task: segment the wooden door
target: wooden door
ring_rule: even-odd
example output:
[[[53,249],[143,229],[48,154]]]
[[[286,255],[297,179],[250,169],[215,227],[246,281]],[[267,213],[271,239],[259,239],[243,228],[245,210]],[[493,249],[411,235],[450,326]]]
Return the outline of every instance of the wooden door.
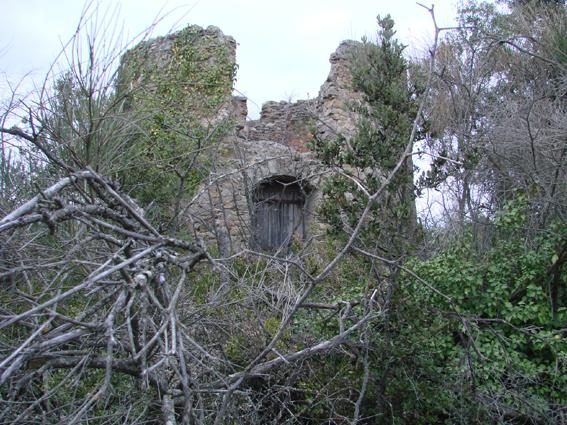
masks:
[[[253,222],[255,241],[260,249],[272,250],[289,245],[294,234],[303,239],[305,230],[304,211],[305,197],[298,183],[283,183],[279,181],[273,181],[261,184],[256,190],[254,218]]]

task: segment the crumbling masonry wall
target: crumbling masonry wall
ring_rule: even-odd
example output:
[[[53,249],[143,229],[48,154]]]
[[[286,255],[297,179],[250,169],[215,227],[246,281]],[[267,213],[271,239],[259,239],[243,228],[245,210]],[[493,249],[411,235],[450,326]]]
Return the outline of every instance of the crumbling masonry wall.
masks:
[[[358,42],[348,41],[342,43],[330,57],[331,69],[316,98],[291,102],[267,102],[262,106],[260,118],[256,120],[246,120],[246,98],[235,97],[232,102],[235,133],[224,141],[219,149],[216,172],[211,174],[201,193],[192,201],[190,209],[196,218],[196,227],[199,233],[211,235],[211,239],[222,240],[227,253],[247,247],[253,230],[251,226],[254,207],[251,194],[260,183],[276,176],[294,177],[301,185],[311,188],[305,204],[305,218],[308,231],[307,239],[324,237],[326,226],[317,219],[317,207],[320,201],[322,181],[329,171],[316,158],[309,148],[309,143],[315,136],[324,141],[340,135],[353,135],[356,123],[355,105],[362,100],[361,95],[353,90],[350,66]]]
[[[197,236],[219,243],[221,254],[225,255],[247,247],[251,237],[251,225],[254,208],[252,195],[259,184],[273,177],[282,176],[294,178],[302,185],[311,188],[305,205],[308,237],[318,237],[324,233],[324,226],[317,221],[316,212],[322,179],[327,171],[309,150],[309,143],[315,136],[321,140],[329,140],[340,134],[348,136],[354,133],[356,124],[355,105],[361,101],[362,95],[353,90],[350,68],[358,42],[344,41],[330,57],[331,69],[316,98],[291,102],[268,102],[263,105],[259,120],[247,120],[246,98],[233,97],[225,93],[213,115],[206,118],[212,122],[224,122],[224,127],[229,129],[215,145],[208,147],[206,152],[208,173],[195,191],[186,194],[183,201],[183,218],[187,226],[195,229]],[[191,34],[195,35],[190,50],[199,52],[199,57],[210,56],[202,64],[206,67],[222,61],[228,61],[230,66],[234,66],[236,44],[232,38],[224,35],[216,28],[210,27],[205,30],[192,27]],[[138,48],[154,64],[152,68],[142,67],[138,73],[129,77],[129,81],[143,85],[151,92],[153,73],[167,68],[178,52],[171,51],[178,36],[174,34],[145,43],[129,54],[135,57]],[[214,48],[215,44],[228,47],[228,53],[220,57],[218,52],[227,50]],[[199,111],[186,110],[188,115]]]

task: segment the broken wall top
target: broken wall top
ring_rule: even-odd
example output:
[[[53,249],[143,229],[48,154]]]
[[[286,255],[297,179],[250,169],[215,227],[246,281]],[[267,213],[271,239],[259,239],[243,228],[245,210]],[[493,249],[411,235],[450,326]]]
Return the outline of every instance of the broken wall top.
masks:
[[[350,67],[359,42],[353,41],[343,41],[330,57],[331,69],[316,98],[291,102],[264,102],[259,120],[247,121],[246,98],[231,96],[236,69],[236,41],[231,37],[223,34],[221,30],[212,26],[205,29],[197,26],[189,26],[181,31],[143,42],[126,53],[122,59],[120,85],[129,89],[136,88],[130,102],[138,105],[158,95],[162,97],[161,101],[186,114],[214,122],[231,118],[234,131],[242,138],[253,141],[276,141],[301,152],[309,151],[308,143],[314,136],[323,139],[333,138],[338,134],[351,135],[355,127],[355,118],[352,105],[361,99],[361,95],[353,90]]]

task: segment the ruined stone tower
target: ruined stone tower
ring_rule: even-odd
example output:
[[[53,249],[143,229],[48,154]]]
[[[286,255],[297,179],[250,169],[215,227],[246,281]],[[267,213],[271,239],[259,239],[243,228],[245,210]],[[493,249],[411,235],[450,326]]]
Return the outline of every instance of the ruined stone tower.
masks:
[[[247,107],[245,98],[232,95],[226,87],[231,87],[233,74],[218,72],[218,63],[223,63],[226,70],[235,70],[235,41],[213,26],[207,28],[189,27],[190,37],[177,33],[142,44],[127,54],[123,63],[123,84],[141,88],[153,98],[156,91],[155,77],[179,62],[179,51],[186,48],[186,54],[199,61],[196,71],[204,75],[210,74],[226,79],[225,84],[209,96],[186,89],[188,98],[197,96],[200,102],[188,101],[178,102],[184,116],[196,118],[188,121],[186,125],[193,125],[196,121],[217,135],[214,143],[200,146],[204,153],[197,162],[208,171],[194,191],[183,196],[183,221],[191,224],[198,236],[217,241],[222,255],[246,248],[274,250],[289,245],[294,238],[316,238],[324,233],[324,226],[317,220],[316,209],[320,196],[320,189],[326,170],[310,151],[309,142],[315,137],[324,141],[341,134],[349,137],[355,130],[356,119],[352,106],[363,97],[353,90],[350,65],[357,42],[344,41],[330,57],[331,69],[316,98],[291,102],[267,102],[262,107],[260,119],[247,121]],[[180,37],[184,37],[189,46],[180,46]],[[132,71],[132,64],[137,64],[136,72]]]

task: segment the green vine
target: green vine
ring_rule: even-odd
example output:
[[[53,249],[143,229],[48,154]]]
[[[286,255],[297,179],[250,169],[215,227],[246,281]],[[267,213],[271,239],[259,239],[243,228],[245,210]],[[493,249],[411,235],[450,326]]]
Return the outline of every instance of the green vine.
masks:
[[[197,26],[190,26],[168,37],[144,43],[127,53],[122,61],[118,90],[129,90],[127,106],[140,121],[140,133],[136,135],[130,146],[131,165],[122,176],[122,180],[138,200],[147,205],[151,203],[159,216],[166,220],[173,214],[172,205],[181,190],[184,196],[192,196],[208,171],[207,151],[226,134],[229,127],[228,123],[219,121],[218,116],[221,109],[230,99],[236,68],[232,55],[233,51],[229,40],[224,38],[214,31],[205,30]]]

